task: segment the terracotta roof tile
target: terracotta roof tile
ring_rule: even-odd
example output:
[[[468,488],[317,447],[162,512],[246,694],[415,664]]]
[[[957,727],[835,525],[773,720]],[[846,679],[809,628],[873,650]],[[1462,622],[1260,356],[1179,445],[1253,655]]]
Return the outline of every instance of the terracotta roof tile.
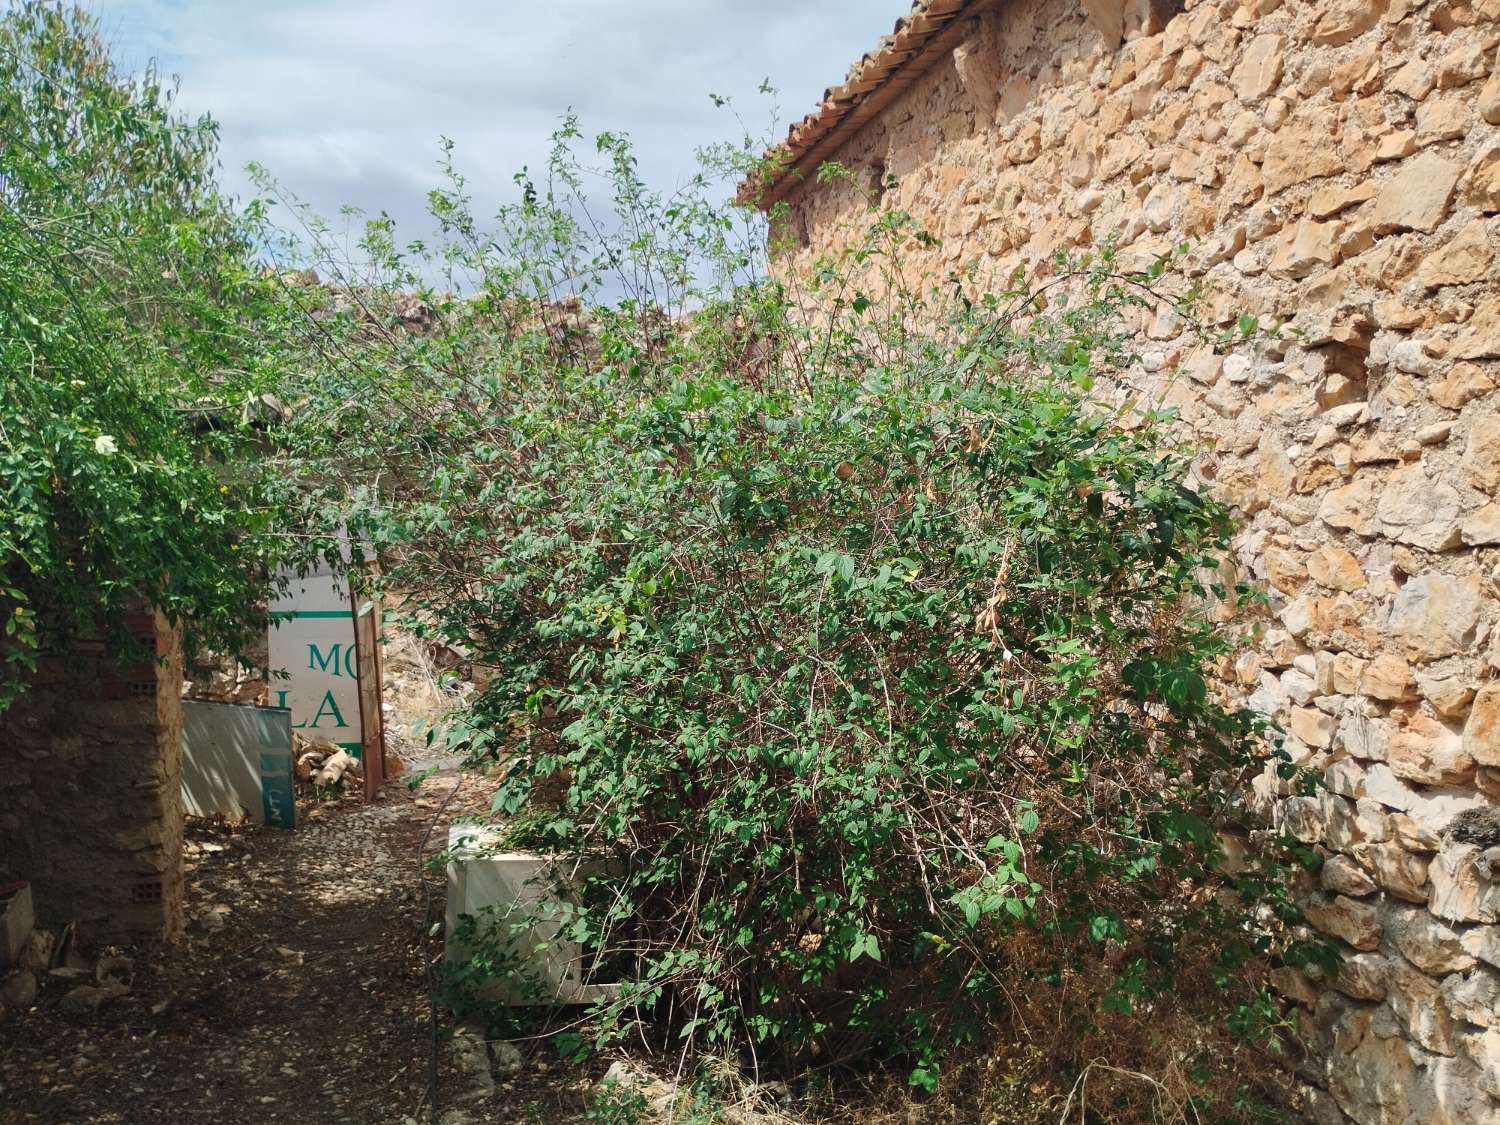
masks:
[[[911,13],[897,21],[894,31],[851,67],[843,84],[825,91],[820,107],[790,127],[786,142],[766,154],[770,163],[766,172],[746,179],[740,188],[739,199],[767,209],[803,177],[812,173],[852,131],[876,115],[892,98],[959,43],[962,37],[961,22],[995,0],[916,0]]]

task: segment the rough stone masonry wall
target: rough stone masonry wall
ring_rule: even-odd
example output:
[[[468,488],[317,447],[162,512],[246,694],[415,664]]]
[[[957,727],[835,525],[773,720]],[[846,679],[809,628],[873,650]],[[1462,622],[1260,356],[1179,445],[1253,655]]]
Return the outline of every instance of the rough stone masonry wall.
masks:
[[[38,925],[55,926],[72,921],[91,939],[137,934],[171,937],[182,931],[182,811],[180,790],[182,657],[175,633],[144,613],[133,625],[158,654],[160,663],[119,670],[104,654],[102,645],[84,645],[65,658],[44,658],[29,692],[0,717],[0,883],[16,877],[31,881]]]
[[[1188,239],[1188,272],[1205,290],[1208,317],[1226,323],[1243,310],[1297,329],[1224,357],[1194,346],[1175,314],[1159,313],[1144,325],[1151,344],[1123,392],[1166,401],[1203,450],[1197,470],[1245,515],[1237,562],[1267,588],[1270,612],[1260,643],[1233,670],[1248,699],[1284,723],[1295,758],[1322,770],[1328,789],[1321,797],[1290,797],[1270,774],[1256,782],[1256,802],[1327,857],[1308,917],[1340,943],[1346,966],[1330,987],[1284,972],[1278,985],[1307,1011],[1311,1120],[1476,1125],[1500,1123],[1500,586],[1500,299],[1494,251],[1500,231],[1500,0],[1189,0],[1176,15],[1101,0],[1011,0],[976,21],[967,40],[832,154],[872,183],[889,173],[899,180],[882,205],[907,208],[944,239],[934,250],[912,241],[904,268],[913,276],[976,262],[1002,279],[1019,264],[1041,270],[1058,247],[1086,247],[1117,231],[1126,258],[1142,263]],[[864,227],[851,188],[805,182],[790,193],[787,223],[810,257]]]

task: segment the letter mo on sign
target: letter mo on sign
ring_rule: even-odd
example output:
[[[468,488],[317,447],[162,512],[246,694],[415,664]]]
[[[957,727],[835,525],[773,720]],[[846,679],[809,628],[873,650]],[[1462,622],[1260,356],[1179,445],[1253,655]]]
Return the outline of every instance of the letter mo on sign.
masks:
[[[356,750],[362,741],[353,614],[346,587],[334,575],[316,575],[296,581],[290,590],[273,604],[269,638],[272,702],[291,711],[292,728],[314,738],[319,738]]]

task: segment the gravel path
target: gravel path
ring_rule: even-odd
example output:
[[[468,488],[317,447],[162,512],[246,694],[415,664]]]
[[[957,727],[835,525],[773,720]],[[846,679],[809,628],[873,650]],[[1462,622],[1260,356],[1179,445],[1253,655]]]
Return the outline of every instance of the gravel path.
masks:
[[[417,860],[418,844],[457,779],[451,774],[430,778],[414,792],[397,780],[371,805],[347,802],[307,808],[296,831],[194,825],[188,840],[188,935],[182,943],[105,951],[129,956],[133,973],[130,992],[88,1016],[69,1018],[59,1008],[60,997],[77,981],[44,976],[37,1003],[0,1024],[0,1122],[274,1123],[278,1122],[423,1123],[431,1042],[424,957],[429,921],[442,915],[442,877],[426,875],[434,896],[429,909]],[[458,800],[439,819],[461,812],[483,782],[467,778]],[[440,848],[447,829],[439,823],[428,850]]]

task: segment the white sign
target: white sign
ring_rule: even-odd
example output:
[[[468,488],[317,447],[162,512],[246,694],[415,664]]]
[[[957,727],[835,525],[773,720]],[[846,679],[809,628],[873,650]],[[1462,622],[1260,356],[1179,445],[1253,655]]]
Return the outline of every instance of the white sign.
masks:
[[[359,756],[362,745],[353,609],[348,588],[341,579],[330,573],[295,579],[286,593],[271,603],[272,625],[269,635],[269,659],[272,672],[270,703],[291,710],[292,729],[308,738],[327,740]]]

